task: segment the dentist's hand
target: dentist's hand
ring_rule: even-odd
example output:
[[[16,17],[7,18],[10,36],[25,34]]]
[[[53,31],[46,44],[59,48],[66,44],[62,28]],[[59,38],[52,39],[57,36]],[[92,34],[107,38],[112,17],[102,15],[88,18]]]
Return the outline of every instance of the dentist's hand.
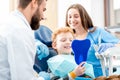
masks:
[[[44,80],[50,80],[50,76],[49,73],[45,72],[46,71],[41,71],[39,74],[39,76],[44,78]]]
[[[49,50],[47,46],[38,40],[36,40],[36,44],[37,48],[36,51],[37,49],[36,53],[38,54],[38,58],[41,60],[43,58],[48,56],[49,54]]]

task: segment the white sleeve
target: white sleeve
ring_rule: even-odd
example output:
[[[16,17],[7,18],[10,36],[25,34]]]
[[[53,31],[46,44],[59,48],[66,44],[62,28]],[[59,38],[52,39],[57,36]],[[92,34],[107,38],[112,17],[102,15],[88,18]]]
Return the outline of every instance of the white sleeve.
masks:
[[[40,77],[35,80],[46,80],[42,77]]]
[[[11,33],[10,29],[8,29],[4,35],[3,34],[2,36],[0,31],[0,79],[3,80],[34,80],[36,79],[35,72],[33,68],[35,55],[36,51],[34,41],[35,43],[34,39],[33,34],[28,31],[24,31],[23,29],[21,30],[17,30],[11,31],[15,34],[11,34]],[[10,34],[6,34],[8,30],[9,31],[10,31]]]

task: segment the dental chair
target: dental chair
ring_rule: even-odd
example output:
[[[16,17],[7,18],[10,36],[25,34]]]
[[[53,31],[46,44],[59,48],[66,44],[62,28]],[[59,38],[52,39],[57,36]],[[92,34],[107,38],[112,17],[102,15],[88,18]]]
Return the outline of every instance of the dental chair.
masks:
[[[52,32],[49,28],[43,25],[40,25],[39,29],[35,31],[34,36],[35,34],[35,39],[39,40],[40,41],[46,45],[47,45],[47,46],[49,49],[49,55],[47,57],[43,58],[40,60],[39,61],[38,54],[36,54],[35,59],[35,63],[33,67],[36,72],[39,73],[41,71],[46,71],[47,73],[48,69],[47,60],[51,57],[56,55],[57,54],[55,50],[53,49],[51,44],[52,44],[51,38]]]
[[[104,76],[109,76],[117,72],[118,70],[116,69],[120,68],[120,63],[119,65],[120,61],[120,47],[114,47],[107,49],[107,50],[100,54],[98,53],[95,54],[96,56],[100,61],[102,67],[102,71]],[[120,27],[114,27],[116,26],[112,27],[107,27],[109,28],[105,27],[105,29],[113,35],[117,37],[119,40],[120,38],[120,28],[119,30]],[[94,49],[97,50],[97,47]],[[106,72],[107,71],[109,72]],[[119,73],[120,75],[120,72]]]
[[[97,58],[100,59],[101,64],[104,77],[105,76],[109,76],[114,74],[114,68],[120,67],[120,63],[119,65],[120,61],[120,47],[113,47],[106,50],[106,51],[100,54],[98,53],[96,53]],[[117,62],[118,63],[115,62],[116,60]],[[115,59],[114,60],[114,58],[115,58]],[[109,72],[106,72],[107,71]]]

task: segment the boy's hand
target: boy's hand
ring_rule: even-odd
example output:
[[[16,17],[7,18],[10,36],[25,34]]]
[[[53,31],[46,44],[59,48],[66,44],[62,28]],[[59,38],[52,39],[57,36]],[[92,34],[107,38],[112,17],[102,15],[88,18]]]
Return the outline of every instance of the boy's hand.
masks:
[[[84,62],[83,62],[79,64],[73,71],[76,75],[77,76],[83,75],[85,71],[85,67],[83,65],[86,63]]]

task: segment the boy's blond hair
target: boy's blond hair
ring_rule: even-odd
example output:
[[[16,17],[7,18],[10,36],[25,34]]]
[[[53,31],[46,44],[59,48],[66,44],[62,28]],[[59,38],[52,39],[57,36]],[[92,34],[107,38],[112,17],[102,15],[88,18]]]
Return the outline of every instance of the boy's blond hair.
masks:
[[[69,32],[73,35],[74,38],[74,33],[72,29],[68,27],[61,27],[57,29],[52,33],[52,43],[55,43],[56,42],[56,38],[58,34],[62,33],[66,33]]]

